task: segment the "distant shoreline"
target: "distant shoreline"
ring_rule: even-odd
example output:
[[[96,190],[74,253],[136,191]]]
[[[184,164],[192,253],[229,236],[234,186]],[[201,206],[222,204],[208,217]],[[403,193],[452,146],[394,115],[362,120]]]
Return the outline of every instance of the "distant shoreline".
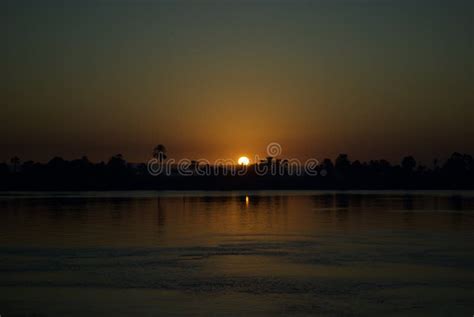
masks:
[[[145,164],[130,164],[120,155],[113,156],[108,162],[92,163],[86,157],[70,161],[57,157],[45,164],[31,161],[22,162],[16,157],[12,159],[12,165],[0,164],[0,191],[26,190],[30,191],[139,190],[173,190],[177,191],[194,190],[210,191],[215,190],[398,190],[465,190],[474,189],[474,160],[472,155],[454,152],[443,164],[435,160],[434,166],[430,168],[420,164],[411,156],[404,157],[400,164],[392,165],[387,160],[372,160],[368,162],[350,161],[347,154],[341,154],[333,161],[326,159],[305,170],[298,165],[293,165],[288,161],[269,157],[261,162],[248,166],[233,167],[202,165],[197,161],[180,168],[162,169],[165,164],[157,163],[156,170]]]

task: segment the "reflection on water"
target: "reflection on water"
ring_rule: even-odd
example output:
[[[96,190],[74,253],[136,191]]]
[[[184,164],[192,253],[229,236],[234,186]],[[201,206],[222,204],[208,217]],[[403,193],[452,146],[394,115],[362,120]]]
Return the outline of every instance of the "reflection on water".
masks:
[[[160,314],[277,315],[380,315],[472,315],[474,309],[474,193],[392,192],[339,193],[335,192],[277,192],[262,192],[156,193],[152,192],[92,193],[20,193],[0,195],[0,314],[63,316]]]

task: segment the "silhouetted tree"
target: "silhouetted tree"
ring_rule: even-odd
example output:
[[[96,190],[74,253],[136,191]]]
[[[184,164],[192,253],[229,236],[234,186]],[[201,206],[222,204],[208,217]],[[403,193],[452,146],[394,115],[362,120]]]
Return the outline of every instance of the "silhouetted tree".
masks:
[[[91,164],[91,163],[88,158],[87,156],[83,156],[80,161],[83,163],[81,164],[87,165]]]
[[[327,158],[325,160],[324,158],[322,165],[323,169],[324,169],[328,172],[332,172],[334,168],[334,166],[331,160],[332,159]]]
[[[152,156],[155,158],[162,164],[163,162],[167,157],[166,152],[167,154],[167,150],[166,147],[162,144],[158,144],[153,150]]]
[[[474,189],[474,160],[471,155],[455,152],[442,165],[431,169],[417,163],[411,155],[403,158],[400,165],[392,165],[386,160],[372,160],[368,162],[355,161],[351,163],[347,155],[343,153],[337,157],[335,166],[330,159],[326,159],[317,167],[318,177],[307,174],[300,176],[285,173],[276,176],[260,177],[252,169],[244,176],[214,175],[189,178],[183,177],[165,177],[156,178],[150,175],[146,164],[131,165],[127,163],[121,154],[114,155],[108,162],[92,163],[85,157],[69,161],[59,157],[55,157],[45,164],[29,161],[24,162],[19,169],[20,160],[16,158],[11,159],[14,169],[6,164],[0,164],[0,188],[9,190],[34,189],[113,189],[232,189],[294,188],[361,189],[428,189],[432,188],[443,189]],[[164,159],[165,147],[156,146],[155,157]],[[273,164],[278,165],[278,161],[270,157],[255,164]],[[290,161],[283,160],[279,163],[285,167]],[[191,163],[197,165],[197,161]],[[12,175],[15,169],[16,175]]]
[[[448,180],[452,184],[464,184],[470,181],[472,182],[473,174],[473,160],[471,156],[467,154],[461,154],[455,151],[442,167],[442,171],[444,178]]]
[[[402,167],[405,171],[412,172],[416,166],[416,160],[412,157],[414,156],[407,156],[403,158],[401,164]]]
[[[66,167],[67,163],[63,158],[59,157],[54,157],[54,158],[50,160],[47,164],[49,168],[56,169],[56,170],[61,169]]]
[[[335,165],[336,169],[344,170],[349,168],[351,164],[350,162],[347,154],[339,154],[337,158],[336,157]]]
[[[116,154],[110,158],[107,164],[110,168],[118,169],[126,167],[126,162],[124,159],[122,154]]]

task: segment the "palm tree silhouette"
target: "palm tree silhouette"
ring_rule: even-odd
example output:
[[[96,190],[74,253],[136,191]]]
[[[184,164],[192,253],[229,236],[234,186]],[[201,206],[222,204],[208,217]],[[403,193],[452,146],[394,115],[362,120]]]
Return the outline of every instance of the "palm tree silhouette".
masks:
[[[153,157],[159,160],[160,164],[162,164],[163,160],[165,160],[167,158],[166,153],[167,151],[165,146],[161,144],[158,144],[153,150],[153,154],[152,152]]]

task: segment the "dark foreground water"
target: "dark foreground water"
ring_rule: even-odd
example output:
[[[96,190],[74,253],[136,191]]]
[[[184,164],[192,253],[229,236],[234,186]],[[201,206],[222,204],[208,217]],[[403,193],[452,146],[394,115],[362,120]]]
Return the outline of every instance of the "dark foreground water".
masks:
[[[387,316],[472,316],[474,312],[474,192],[291,192],[273,191],[269,192],[200,192],[178,193],[135,192],[71,193],[0,193],[0,316],[93,316],[248,315]]]

